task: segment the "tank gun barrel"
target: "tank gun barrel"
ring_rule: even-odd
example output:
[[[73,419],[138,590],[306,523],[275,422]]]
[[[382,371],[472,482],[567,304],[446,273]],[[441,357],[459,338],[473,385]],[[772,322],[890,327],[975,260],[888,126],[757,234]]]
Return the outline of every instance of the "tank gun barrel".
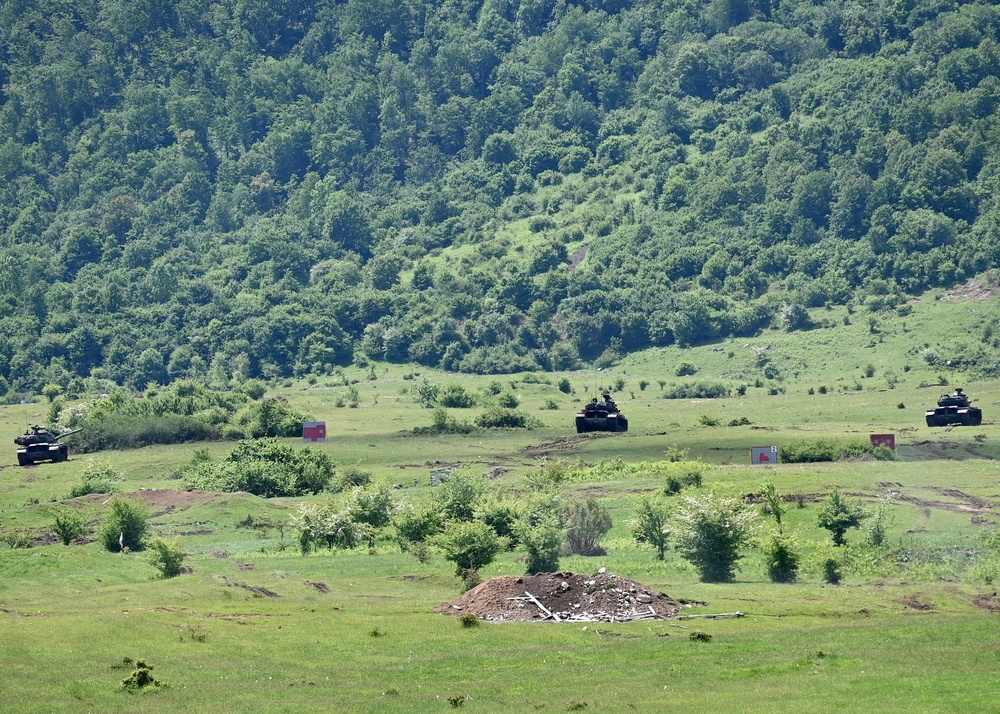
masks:
[[[54,438],[54,441],[58,441],[62,438],[79,432],[83,430],[83,427],[77,429],[62,433],[58,435]]]

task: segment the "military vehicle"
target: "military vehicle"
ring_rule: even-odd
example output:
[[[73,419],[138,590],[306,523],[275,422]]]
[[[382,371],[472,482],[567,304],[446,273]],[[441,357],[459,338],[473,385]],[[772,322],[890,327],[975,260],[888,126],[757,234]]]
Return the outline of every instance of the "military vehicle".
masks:
[[[945,393],[940,396],[937,407],[926,411],[926,422],[929,427],[936,427],[957,425],[978,426],[982,424],[982,413],[980,408],[972,406],[972,402],[962,388],[956,388],[952,394]]]
[[[54,462],[67,461],[69,454],[68,444],[60,443],[60,438],[82,431],[79,429],[56,435],[46,428],[36,425],[26,430],[25,434],[15,437],[14,442],[18,447],[17,452],[18,465],[25,466],[41,461],[50,461]]]
[[[628,430],[628,420],[621,412],[609,393],[603,393],[603,401],[599,401],[595,398],[584,406],[582,410],[576,414],[576,423],[577,433],[596,431],[625,432]]]

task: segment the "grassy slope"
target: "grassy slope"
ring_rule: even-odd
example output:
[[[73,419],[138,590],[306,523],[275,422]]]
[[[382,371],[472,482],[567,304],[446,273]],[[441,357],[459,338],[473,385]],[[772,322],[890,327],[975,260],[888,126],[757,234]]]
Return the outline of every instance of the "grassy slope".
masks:
[[[564,558],[562,569],[585,572],[601,566],[700,605],[691,612],[747,612],[747,619],[554,627],[516,624],[468,629],[431,611],[458,593],[451,566],[437,555],[426,566],[385,543],[376,553],[322,554],[306,558],[278,549],[278,529],[260,533],[236,525],[249,514],[283,523],[300,499],[266,501],[246,494],[163,494],[179,485],[168,476],[191,457],[192,446],[98,455],[128,473],[127,490],[152,489],[155,532],[180,537],[193,573],[162,582],[141,554],[107,555],[95,544],[0,551],[0,658],[0,711],[413,711],[450,709],[449,698],[468,696],[465,706],[475,711],[637,711],[706,708],[721,711],[970,711],[993,707],[998,622],[993,587],[961,574],[1000,501],[997,464],[1000,381],[972,382],[924,363],[918,353],[927,343],[947,357],[958,335],[973,334],[993,303],[927,299],[907,317],[882,320],[873,334],[864,313],[818,311],[813,318],[831,326],[804,333],[774,333],[686,350],[656,350],[632,357],[615,369],[569,374],[576,395],[521,380],[422,373],[415,378],[481,387],[494,379],[510,384],[546,426],[532,431],[414,438],[405,430],[430,423],[430,413],[412,401],[412,368],[378,367],[379,380],[365,381],[366,370],[347,370],[363,396],[358,409],[333,407],[344,387],[334,380],[287,390],[290,400],[329,424],[328,449],[339,465],[357,464],[387,482],[404,484],[399,496],[417,500],[428,497],[427,471],[437,462],[509,468],[496,487],[514,487],[542,458],[656,460],[673,444],[708,464],[705,486],[731,495],[753,492],[766,475],[783,493],[806,495],[806,507],[789,509],[787,522],[800,536],[806,558],[801,584],[769,584],[759,554],[749,553],[734,585],[706,585],[673,553],[663,564],[632,544],[627,523],[635,496],[662,486],[651,478],[571,484],[571,494],[604,498],[616,519],[605,558]],[[913,563],[903,576],[874,557],[847,575],[843,587],[823,586],[818,563],[831,552],[810,500],[836,487],[871,504],[888,489],[899,492],[889,540],[914,548],[939,548],[935,559]],[[15,466],[12,444],[0,474],[0,526],[29,528],[41,535],[55,507],[79,507],[96,523],[103,509],[101,496],[58,504],[94,456],[24,469]],[[865,436],[873,432],[896,432],[902,461],[750,467],[747,448],[821,436]],[[676,365],[685,360],[700,368],[695,378],[755,384],[762,352],[784,377],[748,389],[746,397],[706,401],[660,400],[659,379],[671,383]],[[616,395],[633,427],[627,435],[577,437],[571,423],[577,403],[620,378],[627,383]],[[984,410],[987,423],[977,429],[933,430],[923,427],[923,410],[937,399],[939,376],[966,387]],[[165,689],[131,696],[115,689],[129,671],[111,668],[125,657],[148,660]],[[43,420],[44,404],[0,409],[0,432],[15,435],[27,421]],[[523,571],[517,554],[508,554],[486,569],[485,576]],[[753,426],[700,426],[702,414],[728,421],[745,415]],[[708,644],[688,640],[693,629],[713,635]],[[989,502],[987,513],[973,513],[971,496]],[[899,376],[894,390],[887,389],[886,369]],[[556,399],[559,410],[541,410],[545,399]],[[451,413],[471,421],[476,409]]]

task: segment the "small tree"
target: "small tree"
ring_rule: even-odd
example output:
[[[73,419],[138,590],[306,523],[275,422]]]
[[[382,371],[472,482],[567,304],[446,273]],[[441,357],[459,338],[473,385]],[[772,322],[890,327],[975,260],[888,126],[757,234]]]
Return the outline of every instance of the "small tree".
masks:
[[[68,546],[76,539],[83,535],[86,529],[86,521],[80,513],[74,510],[70,510],[55,514],[52,528],[63,544]]]
[[[434,491],[434,503],[443,514],[446,520],[471,521],[485,490],[486,483],[480,475],[464,471],[458,471],[449,476],[447,480]]]
[[[859,503],[850,503],[843,498],[838,490],[833,490],[818,512],[818,523],[821,527],[830,531],[835,545],[840,546],[845,544],[844,535],[849,528],[859,527],[866,515],[864,508]]]
[[[176,577],[182,573],[182,563],[185,555],[179,546],[176,540],[166,540],[158,537],[152,539],[150,543],[150,550],[149,561],[160,573],[161,577],[166,578]]]
[[[771,480],[767,479],[761,483],[761,495],[768,507],[769,512],[776,522],[779,533],[782,531],[782,518],[786,509],[784,504],[777,492],[775,484]]]
[[[894,494],[888,492],[879,502],[872,516],[870,525],[868,529],[868,541],[872,546],[879,547],[885,543],[888,528],[892,521],[892,515],[888,510],[894,499]]]
[[[113,496],[110,502],[108,513],[101,525],[98,534],[98,540],[107,551],[114,552],[120,552],[125,549],[135,551],[144,549],[144,541],[148,528],[149,513],[145,506],[135,501],[119,496]]]
[[[747,508],[737,498],[722,498],[709,494],[697,497],[682,497],[682,502],[676,513],[676,547],[682,556],[697,567],[703,582],[731,582],[734,577],[735,566],[741,557],[740,550],[751,541],[755,532],[756,512]]]
[[[589,499],[584,503],[576,503],[569,507],[566,516],[568,527],[566,538],[567,553],[587,556],[603,555],[607,552],[600,544],[600,540],[610,531],[612,524],[610,512],[595,499]]]
[[[797,545],[792,537],[779,531],[772,534],[764,548],[764,555],[769,579],[776,583],[791,583],[798,579],[799,557]]]
[[[49,403],[51,403],[64,392],[63,388],[61,385],[49,383],[45,385],[42,390],[42,393]]]
[[[356,489],[347,508],[348,515],[354,522],[367,525],[368,544],[370,549],[374,549],[375,539],[378,530],[388,525],[391,521],[392,514],[396,507],[396,503],[392,493],[388,486],[383,484],[374,487]]]
[[[463,576],[467,571],[476,570],[492,562],[497,554],[506,549],[508,539],[498,536],[492,528],[482,522],[452,522],[447,525],[442,533],[432,539],[434,545],[441,550],[445,558],[456,564],[456,575]]]
[[[669,511],[665,504],[655,501],[649,497],[644,497],[637,503],[633,528],[633,537],[639,543],[645,543],[657,549],[657,558],[662,561],[665,557],[665,551],[669,536],[667,525]]]
[[[558,571],[560,552],[565,533],[552,515],[547,515],[530,522],[525,520],[519,524],[515,531],[519,542],[526,552],[526,573],[530,575],[546,572],[553,572]]]

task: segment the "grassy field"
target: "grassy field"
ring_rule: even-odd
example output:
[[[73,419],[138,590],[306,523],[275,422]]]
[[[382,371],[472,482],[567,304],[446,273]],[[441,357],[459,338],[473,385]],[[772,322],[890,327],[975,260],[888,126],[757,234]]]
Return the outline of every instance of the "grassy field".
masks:
[[[745,612],[746,618],[609,624],[485,624],[470,628],[432,611],[462,591],[453,566],[436,553],[424,564],[385,539],[369,550],[299,555],[285,523],[302,500],[185,491],[173,475],[194,456],[194,445],[76,456],[64,463],[18,468],[12,443],[0,467],[0,531],[30,534],[32,548],[0,548],[0,712],[260,711],[277,712],[545,711],[788,711],[955,712],[996,710],[994,681],[1000,672],[1000,602],[982,551],[982,536],[995,528],[1000,497],[1000,381],[967,381],[945,361],[997,313],[991,302],[937,296],[915,303],[909,315],[871,322],[862,311],[816,311],[817,330],[791,334],[777,331],[688,350],[653,350],[629,357],[613,368],[554,375],[464,376],[399,365],[344,369],[344,374],[270,389],[329,426],[325,449],[339,466],[367,469],[405,502],[428,499],[430,470],[447,465],[476,471],[503,470],[490,488],[523,494],[524,478],[548,459],[579,463],[659,461],[672,447],[705,464],[701,490],[740,496],[757,492],[765,477],[792,497],[785,526],[797,534],[805,561],[798,584],[769,583],[760,551],[748,550],[733,584],[701,584],[693,567],[668,550],[665,562],[632,540],[629,523],[638,495],[663,493],[663,477],[609,478],[566,484],[567,498],[597,497],[613,512],[606,557],[563,557],[565,571],[594,572],[601,567],[691,603],[690,614]],[[107,495],[66,498],[87,467],[105,461],[128,475],[122,488],[150,504],[154,534],[179,538],[189,572],[164,581],[142,553],[110,554],[94,542],[62,546],[48,528],[57,509],[78,509],[95,528],[106,510]],[[496,382],[543,424],[528,430],[477,431],[467,435],[413,436],[412,428],[431,424],[432,411],[415,402],[416,386],[424,379],[480,392]],[[819,564],[835,550],[816,520],[818,502],[835,488],[870,506],[891,491],[889,546],[877,550],[864,545],[864,532],[849,531],[843,584],[826,585]],[[896,434],[899,460],[750,466],[749,448],[827,437],[867,438],[872,433]],[[576,434],[572,418],[579,404],[609,387],[632,424],[627,435]],[[985,412],[981,428],[928,429],[922,413],[955,384],[966,388]],[[699,380],[726,383],[735,396],[715,400],[662,399],[670,385]],[[46,403],[0,407],[0,431],[12,438],[30,423],[45,422]],[[131,694],[119,686],[133,668],[124,659],[146,661],[162,686]],[[483,577],[524,573],[524,554],[512,551],[483,570]],[[357,408],[337,407],[351,382],[361,396]],[[449,410],[450,416],[470,422],[481,409]],[[231,442],[207,445],[215,457],[229,452]],[[676,377],[681,362],[696,366],[695,376]],[[693,631],[711,635],[711,641],[691,640]],[[556,388],[565,375],[573,393]],[[929,363],[928,348],[945,360]],[[267,519],[273,527],[245,527]]]

